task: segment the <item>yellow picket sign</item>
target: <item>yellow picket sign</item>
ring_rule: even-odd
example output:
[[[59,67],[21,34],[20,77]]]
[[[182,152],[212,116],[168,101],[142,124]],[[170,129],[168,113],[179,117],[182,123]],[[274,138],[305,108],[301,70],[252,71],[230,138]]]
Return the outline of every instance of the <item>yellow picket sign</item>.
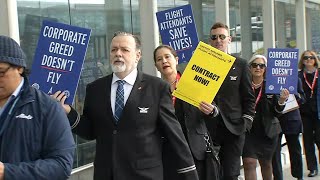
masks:
[[[223,52],[205,43],[200,41],[192,56],[179,81],[176,88],[172,95],[184,101],[197,107],[199,107],[200,102],[203,101],[210,103],[212,102],[234,62],[235,58],[230,55]]]

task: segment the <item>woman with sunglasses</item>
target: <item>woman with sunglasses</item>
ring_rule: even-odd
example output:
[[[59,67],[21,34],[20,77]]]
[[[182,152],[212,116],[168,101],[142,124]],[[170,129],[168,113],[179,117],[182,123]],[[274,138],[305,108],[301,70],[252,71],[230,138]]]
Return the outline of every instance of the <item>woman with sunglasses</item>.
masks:
[[[251,130],[246,133],[245,143],[242,156],[243,160],[244,172],[246,180],[256,180],[257,176],[256,169],[258,160],[261,167],[261,173],[264,180],[272,180],[272,157],[275,151],[277,145],[279,134],[281,131],[280,123],[277,117],[284,108],[285,102],[289,96],[289,92],[286,88],[281,90],[280,95],[270,94],[265,94],[265,82],[264,78],[265,76],[267,59],[261,55],[254,55],[249,61],[250,70],[252,77],[252,87],[254,91],[256,99],[255,108],[256,113],[254,119]]]
[[[215,117],[218,113],[217,107],[211,103],[201,102],[199,109],[179,99],[178,100],[174,96],[172,100],[175,107],[177,119],[178,119],[180,123],[193,155],[199,178],[199,180],[205,180],[205,160],[204,162],[206,148],[206,144],[204,138],[204,134],[208,132],[206,126],[205,121]],[[176,51],[171,47],[167,45],[159,45],[154,51],[154,59],[155,65],[157,69],[161,74],[164,80],[168,82],[171,86],[171,91],[174,90],[181,76],[180,72],[178,72],[176,67],[178,64],[178,57]],[[174,160],[170,157],[171,151],[169,149],[165,149],[164,158],[164,179],[177,180],[179,179],[175,170],[174,169]],[[165,144],[163,148],[168,148]]]
[[[320,151],[320,121],[319,117],[320,109],[320,97],[319,89],[320,91],[319,85],[320,85],[318,76],[319,70],[318,71],[319,65],[319,61],[317,56],[314,51],[307,50],[302,53],[298,66],[300,70],[299,73],[299,78],[301,79],[303,87],[306,97],[306,103],[300,106],[300,111],[302,119],[304,132],[303,135],[303,139],[306,156],[307,167],[310,172],[308,175],[310,177],[315,177],[318,173],[318,164],[315,153],[315,149],[314,145],[315,143]]]

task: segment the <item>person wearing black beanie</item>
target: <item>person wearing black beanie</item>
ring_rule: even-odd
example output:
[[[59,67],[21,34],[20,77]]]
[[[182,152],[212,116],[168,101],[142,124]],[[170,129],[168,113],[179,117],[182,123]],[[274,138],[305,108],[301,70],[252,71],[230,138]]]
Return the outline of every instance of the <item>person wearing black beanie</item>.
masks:
[[[45,93],[30,86],[27,80],[26,72],[26,57],[23,51],[17,42],[11,38],[6,36],[0,36],[0,180],[6,179],[29,179],[38,180],[42,179],[59,180],[68,179],[72,169],[73,160],[75,145],[70,126],[67,117],[59,103]]]
[[[21,48],[17,42],[10,38],[6,36],[0,36],[0,62],[5,62],[10,64],[11,65],[19,67],[23,67],[24,69],[23,73],[20,75],[26,78],[29,74],[30,71],[29,70],[27,67],[26,62],[26,56],[24,52]]]

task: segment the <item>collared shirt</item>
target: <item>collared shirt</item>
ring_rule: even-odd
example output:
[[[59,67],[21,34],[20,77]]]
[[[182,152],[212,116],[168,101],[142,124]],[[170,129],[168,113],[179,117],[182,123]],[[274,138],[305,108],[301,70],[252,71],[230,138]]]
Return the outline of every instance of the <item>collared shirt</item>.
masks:
[[[136,68],[131,72],[131,73],[126,76],[123,80],[125,80],[124,89],[124,103],[125,105],[130,94],[137,77],[138,72]],[[111,93],[110,97],[111,105],[113,113],[114,113],[115,107],[116,92],[118,85],[117,81],[121,79],[116,76],[114,72],[113,75],[111,87]]]
[[[0,107],[0,116],[1,116],[4,110],[7,106],[11,100],[18,96],[18,94],[19,94],[24,83],[24,79],[23,77],[20,83],[16,89],[8,99],[6,103],[5,103],[3,107]]]

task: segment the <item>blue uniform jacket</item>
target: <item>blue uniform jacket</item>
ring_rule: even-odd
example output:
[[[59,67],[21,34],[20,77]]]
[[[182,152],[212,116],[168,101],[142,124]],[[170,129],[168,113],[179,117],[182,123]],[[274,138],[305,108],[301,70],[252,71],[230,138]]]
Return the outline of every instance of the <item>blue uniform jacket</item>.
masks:
[[[9,180],[42,180],[46,179],[55,180],[60,180],[67,179],[71,173],[75,146],[69,123],[65,112],[60,104],[44,93],[29,86],[26,80],[20,93],[3,112],[1,117],[0,136],[0,161],[5,165],[4,179]]]
[[[303,129],[302,122],[299,109],[296,109],[294,110],[281,115],[279,118],[283,134],[297,134],[302,133]],[[302,85],[301,79],[298,79],[298,84],[297,88],[298,93],[296,94],[295,95],[297,101],[299,105],[303,104],[306,100],[305,99],[305,94],[303,90]]]
[[[318,120],[320,120],[320,79],[318,76],[317,81],[317,96],[316,98],[317,106]],[[298,73],[298,75],[302,82],[303,80],[304,82],[303,71],[304,70],[300,70]],[[317,70],[320,71],[320,69]]]

